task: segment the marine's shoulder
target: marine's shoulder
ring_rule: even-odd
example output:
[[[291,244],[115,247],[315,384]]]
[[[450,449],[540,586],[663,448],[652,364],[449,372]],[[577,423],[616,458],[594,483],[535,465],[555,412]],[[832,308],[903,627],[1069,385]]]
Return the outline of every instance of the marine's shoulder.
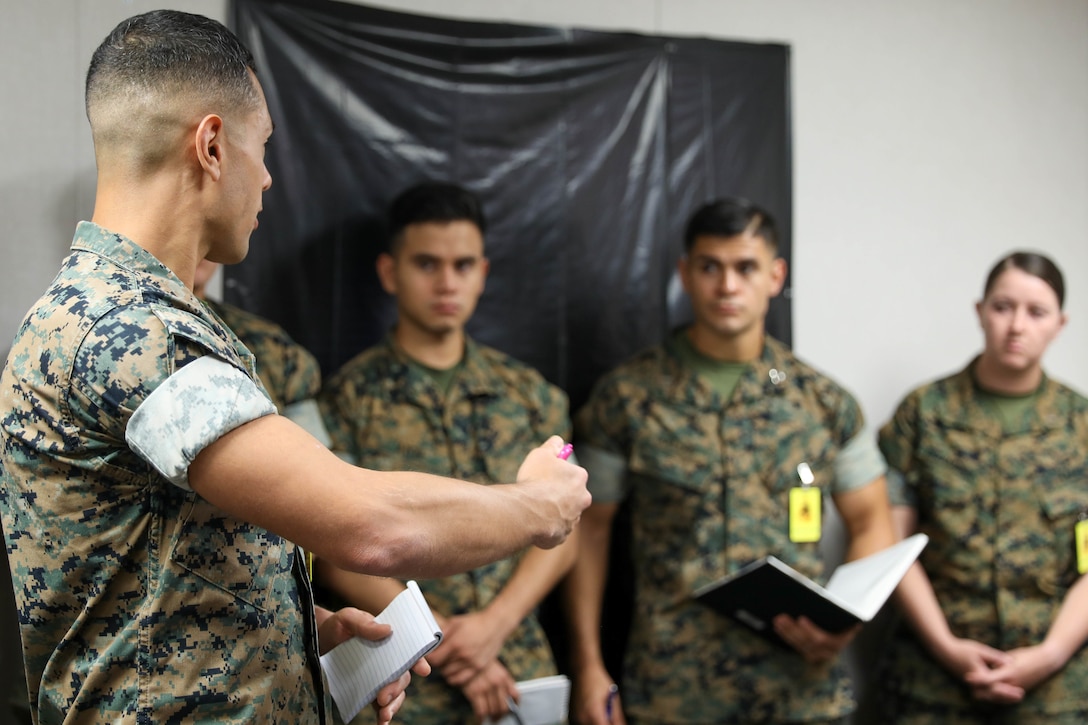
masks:
[[[358,388],[386,381],[394,368],[399,369],[405,368],[403,361],[399,360],[391,346],[383,341],[361,351],[342,364],[329,379],[328,388],[337,388],[350,385]]]
[[[481,385],[486,385],[481,381],[488,380],[494,381],[507,397],[513,400],[519,400],[529,408],[546,408],[558,404],[567,405],[568,398],[566,393],[562,388],[548,380],[541,372],[531,365],[503,351],[477,343],[473,343],[473,352],[470,359],[474,368],[470,374],[476,377]]]

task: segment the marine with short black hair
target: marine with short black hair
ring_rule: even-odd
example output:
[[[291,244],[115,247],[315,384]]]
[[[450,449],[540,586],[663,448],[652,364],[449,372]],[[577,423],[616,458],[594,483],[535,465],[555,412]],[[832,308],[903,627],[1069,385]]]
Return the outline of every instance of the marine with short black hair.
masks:
[[[570,432],[567,395],[526,364],[471,339],[464,330],[483,291],[488,269],[484,243],[486,222],[481,203],[472,192],[456,184],[431,181],[417,184],[401,192],[389,205],[389,248],[376,261],[382,287],[396,299],[397,322],[383,341],[350,360],[328,380],[319,399],[335,451],[365,467],[408,469],[453,476],[487,486],[507,479],[518,467],[517,453],[529,440]],[[473,725],[486,716],[498,718],[508,711],[507,698],[518,698],[515,682],[557,674],[553,655],[535,609],[573,562],[577,542],[572,538],[553,550],[531,547],[508,558],[452,576],[418,581],[446,636],[428,658],[437,671],[429,679],[412,681],[401,717],[415,725]],[[350,605],[381,610],[404,586],[400,582],[354,574],[318,560],[316,578]]]
[[[827,581],[819,546],[822,527],[815,516],[825,496],[834,501],[845,525],[850,560],[873,553],[895,542],[884,480],[884,463],[865,427],[860,407],[846,390],[764,333],[768,302],[783,289],[786,263],[778,254],[774,220],[765,210],[741,199],[721,199],[697,209],[688,223],[678,273],[692,302],[693,322],[657,347],[644,351],[603,377],[575,418],[575,442],[595,500],[581,520],[579,556],[565,586],[576,689],[571,708],[580,723],[740,723],[843,722],[856,705],[839,654],[856,633],[857,627],[838,634],[826,633],[804,617],[776,616],[772,628],[790,648],[780,646],[694,599],[693,591],[769,554],[816,581]],[[615,683],[603,664],[599,633],[612,523],[621,500],[629,504],[634,603],[619,698],[610,694]],[[801,488],[810,505],[791,513],[791,490]]]

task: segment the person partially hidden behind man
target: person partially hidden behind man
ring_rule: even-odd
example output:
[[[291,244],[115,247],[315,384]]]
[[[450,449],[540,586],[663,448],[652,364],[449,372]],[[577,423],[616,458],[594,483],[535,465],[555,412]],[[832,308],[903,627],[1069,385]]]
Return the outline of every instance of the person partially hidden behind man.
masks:
[[[15,592],[32,718],[37,723],[316,723],[330,721],[330,707],[317,655],[351,636],[379,639],[390,631],[356,608],[331,612],[315,606],[293,542],[346,569],[396,576],[440,576],[485,564],[534,544],[553,547],[564,541],[588,501],[584,470],[556,457],[564,442],[557,435],[530,452],[510,485],[486,487],[417,473],[387,473],[351,467],[277,411],[256,380],[252,356],[191,292],[199,260],[235,264],[245,256],[271,178],[263,160],[273,123],[249,52],[224,25],[197,15],[160,9],[122,21],[94,52],[86,81],[86,104],[99,172],[93,219],[78,225],[70,254],[17,333],[0,380],[0,512]],[[407,675],[378,692],[376,720],[388,723],[402,701]]]
[[[449,183],[427,182],[406,189],[389,207],[390,248],[377,259],[377,270],[383,288],[396,298],[397,324],[383,341],[347,362],[327,383],[319,399],[335,450],[368,467],[420,470],[490,485],[515,475],[520,450],[533,440],[568,432],[568,397],[530,367],[471,339],[464,330],[483,291],[489,265],[484,253],[485,218],[479,200],[465,189]],[[577,542],[573,537],[550,551],[535,546],[506,559],[453,576],[419,582],[445,633],[444,641],[428,658],[438,674],[412,683],[401,715],[406,722],[418,725],[474,724],[483,716],[499,716],[507,711],[507,697],[516,697],[515,681],[556,674],[553,655],[534,610],[572,564]],[[353,605],[378,612],[404,587],[400,581],[363,576],[338,568],[334,562],[318,561],[315,579]]]
[[[194,281],[193,291],[238,338],[254,356],[258,377],[279,413],[287,417],[305,429],[327,446],[330,442],[322,421],[316,400],[322,384],[320,366],[314,355],[294,339],[277,323],[234,305],[207,296],[207,285],[222,265],[205,259],[197,265]]]

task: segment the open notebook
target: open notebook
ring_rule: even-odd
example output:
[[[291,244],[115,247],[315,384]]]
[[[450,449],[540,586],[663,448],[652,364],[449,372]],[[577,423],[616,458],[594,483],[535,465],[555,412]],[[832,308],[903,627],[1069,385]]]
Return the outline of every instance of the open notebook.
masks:
[[[794,617],[803,615],[828,632],[838,632],[860,622],[868,622],[877,614],[928,542],[926,534],[916,534],[892,546],[863,558],[842,565],[835,569],[826,587],[821,586],[771,555],[755,561],[731,575],[696,590],[694,597],[712,608],[745,624],[773,641],[781,643],[771,626],[772,618],[783,613]]]
[[[327,678],[331,695],[343,720],[347,723],[372,701],[381,688],[399,678],[417,661],[440,643],[442,633],[416,582],[408,581],[407,586],[374,620],[392,627],[391,636],[379,641],[370,641],[356,637],[343,642],[321,657],[321,664]]]

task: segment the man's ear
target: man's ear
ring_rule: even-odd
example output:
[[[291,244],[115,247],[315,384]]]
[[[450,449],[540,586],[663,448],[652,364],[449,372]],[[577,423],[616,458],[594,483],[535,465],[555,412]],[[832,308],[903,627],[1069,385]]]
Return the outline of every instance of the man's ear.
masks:
[[[222,175],[223,137],[223,119],[214,113],[202,118],[196,129],[194,141],[197,160],[203,169],[213,180],[218,181]]]
[[[676,272],[684,292],[690,296],[691,292],[690,285],[690,259],[686,253],[678,259],[676,267]]]
[[[776,256],[772,262],[771,274],[772,280],[772,284],[771,297],[777,296],[782,291],[787,274],[787,264],[784,257]]]
[[[486,287],[486,283],[490,268],[490,260],[486,257],[481,257],[480,262],[482,274],[481,275],[481,293]]]
[[[378,255],[376,262],[376,271],[383,289],[390,295],[396,295],[396,284],[394,272],[396,261],[390,254],[384,252]]]

